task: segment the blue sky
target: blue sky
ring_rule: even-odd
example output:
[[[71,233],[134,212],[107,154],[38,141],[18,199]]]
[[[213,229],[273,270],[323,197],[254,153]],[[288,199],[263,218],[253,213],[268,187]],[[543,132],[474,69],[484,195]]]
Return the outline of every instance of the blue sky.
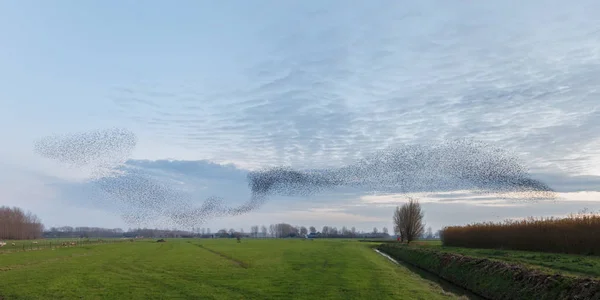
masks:
[[[455,138],[474,138],[514,152],[533,174],[561,192],[562,200],[537,203],[478,198],[464,191],[421,196],[428,224],[437,229],[444,225],[536,215],[563,215],[584,209],[600,210],[600,21],[596,16],[600,8],[598,1],[580,1],[575,5],[560,1],[418,1],[373,1],[354,3],[343,1],[133,1],[14,1],[0,3],[0,139],[0,204],[17,205],[35,212],[48,226],[63,225],[127,226],[115,205],[89,184],[90,170],[66,167],[33,153],[33,141],[45,136],[116,127],[128,128],[138,136],[138,143],[130,156],[130,163],[159,176],[172,177],[195,186],[193,200],[214,194],[234,202],[248,197],[244,173],[258,168],[281,165],[299,168],[339,167],[388,146],[439,142]],[[234,218],[217,218],[204,225],[213,229],[284,221],[301,225],[344,225],[367,229],[384,226],[391,227],[392,208],[405,199],[392,195],[339,194],[312,196],[306,199],[274,198],[258,211]]]

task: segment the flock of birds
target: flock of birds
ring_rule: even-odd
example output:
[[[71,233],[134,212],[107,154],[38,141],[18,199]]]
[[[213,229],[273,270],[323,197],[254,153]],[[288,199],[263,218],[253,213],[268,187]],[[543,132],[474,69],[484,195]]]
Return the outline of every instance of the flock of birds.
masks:
[[[73,167],[92,169],[94,176],[89,180],[101,191],[114,199],[126,222],[132,224],[150,221],[162,220],[165,224],[190,228],[204,223],[211,218],[226,216],[237,216],[258,209],[272,196],[308,196],[340,188],[357,188],[365,192],[398,193],[432,192],[460,190],[469,190],[481,193],[491,193],[501,196],[518,195],[519,199],[545,199],[557,197],[554,191],[544,183],[531,178],[522,164],[508,152],[481,142],[462,140],[446,142],[434,145],[409,145],[383,150],[347,166],[331,169],[296,170],[288,167],[280,167],[248,172],[247,179],[251,195],[244,204],[229,207],[223,198],[211,197],[201,202],[192,198],[189,192],[178,189],[175,185],[158,179],[141,169],[128,167],[127,162],[137,142],[136,134],[124,129],[107,129],[60,136],[51,136],[40,139],[34,144],[34,149],[39,155]]]

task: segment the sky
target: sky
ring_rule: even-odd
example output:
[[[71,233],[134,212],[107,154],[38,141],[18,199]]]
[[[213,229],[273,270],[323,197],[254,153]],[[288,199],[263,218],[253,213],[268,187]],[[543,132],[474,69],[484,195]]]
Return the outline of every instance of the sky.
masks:
[[[465,137],[513,152],[534,176],[558,191],[561,199],[548,201],[507,200],[460,191],[412,195],[421,199],[427,225],[437,229],[445,226],[532,216],[563,216],[585,209],[600,211],[600,29],[599,1],[581,0],[577,4],[558,1],[328,1],[21,1],[0,1],[0,205],[18,206],[37,214],[47,226],[75,226],[130,227],[112,199],[106,199],[89,180],[91,171],[65,166],[34,153],[34,141],[46,136],[124,127],[137,135],[137,143],[126,162],[153,174],[186,183],[195,200],[215,195],[236,203],[250,197],[245,176],[249,171],[276,166],[299,168],[327,168],[344,166],[386,147],[434,143]],[[362,193],[340,193],[295,197],[274,197],[258,210],[241,216],[212,219],[202,226],[215,230],[281,222],[307,226],[352,226],[364,230],[391,226],[394,207],[406,201],[406,195]]]

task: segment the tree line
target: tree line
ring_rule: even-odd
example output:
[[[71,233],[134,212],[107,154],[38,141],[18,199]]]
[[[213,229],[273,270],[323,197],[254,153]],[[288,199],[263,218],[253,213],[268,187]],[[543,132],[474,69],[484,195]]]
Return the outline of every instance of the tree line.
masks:
[[[385,226],[379,230],[376,226],[370,231],[360,231],[355,228],[343,226],[339,229],[334,226],[323,226],[320,231],[314,226],[305,227],[283,223],[272,224],[268,226],[262,225],[253,225],[247,233],[243,228],[239,230],[222,228],[213,234],[209,228],[193,228],[189,231],[174,229],[166,229],[130,228],[126,231],[120,228],[80,227],[65,226],[61,227],[52,227],[44,232],[44,226],[36,215],[16,207],[12,208],[1,206],[0,211],[0,239],[36,239],[41,237],[48,238],[97,238],[101,237],[110,238],[130,237],[165,238],[230,238],[237,237],[260,238],[291,238],[295,237],[328,238],[389,238],[390,234]],[[394,234],[400,237],[402,241],[408,242],[421,238],[437,238],[439,234],[434,234],[429,227],[426,232],[423,220],[424,214],[418,201],[411,198],[407,203],[395,209],[393,218],[394,228]]]
[[[21,209],[16,207],[10,208],[3,205],[0,209],[0,239],[8,239],[12,240],[23,239],[36,239],[42,236],[44,227],[39,218],[30,212],[26,212]]]

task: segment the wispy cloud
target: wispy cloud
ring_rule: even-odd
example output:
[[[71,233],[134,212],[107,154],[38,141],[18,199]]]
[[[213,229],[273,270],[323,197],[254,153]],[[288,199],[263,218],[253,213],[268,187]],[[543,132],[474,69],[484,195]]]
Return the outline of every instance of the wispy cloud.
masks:
[[[182,89],[157,83],[154,87],[130,86],[114,90],[115,103],[129,105],[121,111],[155,134],[180,146],[197,150],[198,155],[214,161],[226,161],[249,167],[280,164],[299,166],[319,166],[341,164],[390,145],[428,142],[460,137],[480,139],[517,152],[532,168],[584,175],[600,175],[593,165],[599,155],[600,106],[597,102],[600,64],[600,40],[593,33],[600,28],[600,23],[578,10],[561,6],[544,9],[545,15],[534,15],[535,5],[524,7],[521,13],[497,4],[452,7],[446,12],[432,13],[427,5],[397,5],[390,2],[379,7],[348,6],[340,13],[337,6],[323,4],[318,15],[312,15],[313,9],[302,6],[287,12],[290,20],[306,18],[301,27],[277,18],[263,20],[254,36],[266,48],[264,56],[257,55],[243,71],[248,77],[234,85],[216,88],[207,85]],[[428,24],[415,32],[416,24]],[[374,22],[356,22],[357,18]]]
[[[556,213],[587,203],[593,206],[600,187],[600,36],[599,1],[588,0],[577,3],[528,1],[515,10],[511,1],[482,2],[465,4],[424,1],[409,3],[395,1],[348,3],[341,1],[314,2],[296,1],[230,4],[187,2],[176,5],[156,2],[144,5],[144,17],[131,22],[138,6],[125,3],[116,11],[112,5],[77,3],[54,10],[42,2],[35,8],[15,2],[0,12],[0,34],[11,47],[0,49],[0,88],[4,105],[0,113],[0,138],[8,144],[0,152],[7,168],[0,170],[2,202],[42,207],[47,219],[61,221],[52,205],[74,205],[84,221],[83,208],[111,210],[111,204],[88,183],[89,171],[64,168],[33,156],[30,142],[48,134],[117,126],[132,129],[139,141],[126,165],[190,195],[184,200],[194,204],[214,194],[237,203],[247,198],[246,172],[278,164],[304,169],[340,167],[388,146],[434,143],[455,138],[473,138],[514,152],[537,179],[557,190],[564,197],[556,205],[544,202],[517,206],[523,214]],[[329,195],[304,199],[280,197],[264,208],[272,217],[286,211],[277,201],[293,206],[297,218],[362,216],[367,223],[389,214],[389,206],[399,199],[338,191]],[[511,216],[518,203],[454,190],[453,194],[419,195],[440,224],[487,217],[492,208]],[[342,208],[337,211],[310,210],[322,204],[322,209]],[[443,214],[451,209],[458,217]]]

